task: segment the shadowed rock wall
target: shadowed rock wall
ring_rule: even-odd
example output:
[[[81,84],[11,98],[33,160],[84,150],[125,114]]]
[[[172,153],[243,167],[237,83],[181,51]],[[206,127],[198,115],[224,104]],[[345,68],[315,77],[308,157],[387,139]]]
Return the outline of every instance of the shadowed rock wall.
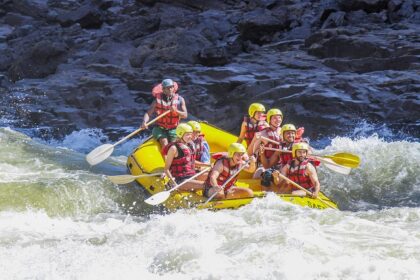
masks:
[[[153,85],[167,77],[175,79],[180,85],[180,92],[186,99],[190,114],[237,133],[240,122],[250,103],[258,101],[269,107],[278,107],[285,113],[285,121],[305,126],[307,134],[312,137],[344,133],[363,119],[373,122],[384,122],[391,127],[407,130],[419,137],[420,102],[419,45],[420,2],[412,0],[360,0],[288,1],[252,0],[246,1],[224,0],[205,1],[195,0],[170,1],[98,0],[77,1],[37,0],[0,0],[0,53],[1,113],[3,118],[14,119],[19,127],[53,127],[58,136],[76,129],[95,127],[107,129],[139,125],[143,114],[152,100],[150,92]]]

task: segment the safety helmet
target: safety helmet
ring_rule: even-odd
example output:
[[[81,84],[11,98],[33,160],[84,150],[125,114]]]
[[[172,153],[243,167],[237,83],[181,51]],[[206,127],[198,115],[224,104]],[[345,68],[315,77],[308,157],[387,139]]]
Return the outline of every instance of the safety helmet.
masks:
[[[185,135],[184,134],[189,132],[192,133],[193,131],[192,127],[189,125],[185,123],[182,123],[178,125],[176,129],[176,133],[177,137],[183,139],[181,138]]]
[[[282,110],[280,110],[276,108],[272,108],[274,109],[270,109],[267,113],[267,119],[270,124],[271,118],[272,116],[277,115],[281,115],[283,118],[283,115],[281,111]]]
[[[233,157],[234,153],[246,153],[246,149],[245,148],[242,144],[238,143],[232,143],[228,148],[228,157],[231,158]]]
[[[299,142],[301,143],[297,143],[293,144],[292,149],[292,154],[293,158],[296,158],[296,151],[299,150],[304,150],[309,151],[309,146],[308,144],[304,142]]]
[[[196,121],[188,121],[187,124],[191,126],[194,132],[201,132],[201,128],[200,124]]]
[[[252,103],[249,107],[248,112],[250,117],[254,117],[254,114],[257,112],[265,112],[265,108],[262,104],[258,103]]]
[[[174,83],[172,79],[164,79],[161,84],[162,84],[162,88],[164,88],[174,86]]]
[[[281,129],[281,134],[283,137],[284,139],[284,132],[289,131],[295,131],[295,132],[297,131],[296,127],[292,124],[284,124]]]

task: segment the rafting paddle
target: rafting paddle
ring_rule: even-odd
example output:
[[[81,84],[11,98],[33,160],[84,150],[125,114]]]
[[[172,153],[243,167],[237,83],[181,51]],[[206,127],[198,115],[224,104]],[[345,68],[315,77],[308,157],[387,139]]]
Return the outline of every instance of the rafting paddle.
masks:
[[[360,164],[360,160],[359,156],[349,153],[341,152],[340,153],[336,153],[332,155],[326,155],[322,157],[327,158],[334,160],[333,161],[336,163],[347,167],[354,168],[360,167],[359,166]]]
[[[290,179],[279,172],[278,174],[279,176],[287,181],[293,185],[301,190],[305,191],[308,194],[312,197],[312,192],[304,188]],[[316,199],[320,200],[323,203],[331,208],[338,210],[338,208],[334,205],[331,204],[317,196]]]
[[[135,175],[137,176],[127,174],[123,175],[109,176],[107,176],[109,180],[115,184],[127,184],[134,181],[135,179],[144,177],[155,176],[159,176],[163,173],[150,173],[152,174],[147,174]]]
[[[224,190],[225,186],[241,171],[246,167],[249,162],[248,160],[246,163],[244,163],[242,167],[237,170],[234,174],[229,177],[221,187],[221,190]],[[206,204],[214,198],[218,192],[214,192],[207,200],[204,204]]]
[[[145,129],[145,128],[141,127],[120,140],[114,144],[105,144],[98,147],[93,150],[87,155],[86,156],[86,161],[92,166],[97,164],[103,161],[109,157],[112,153],[114,149],[114,147],[135,135],[136,134]],[[148,126],[152,124],[161,118],[169,113],[170,111],[168,110],[151,121],[146,124],[146,126]]]
[[[338,165],[340,165],[351,168],[357,168],[360,164],[360,158],[356,155],[349,153],[344,152],[340,152],[332,155],[320,156],[322,155],[309,155],[309,156],[332,159],[331,160],[333,161],[325,161],[327,162],[334,163]],[[291,153],[291,151],[284,150],[271,148],[264,148],[268,150],[278,151],[286,153]],[[261,138],[272,143],[279,145],[280,143],[278,142],[262,136]]]
[[[167,191],[164,191],[157,193],[145,200],[146,203],[152,205],[157,205],[162,203],[168,199],[170,195],[171,192],[177,189],[186,183],[194,179],[204,173],[210,169],[210,167],[208,167],[191,177],[185,180],[171,189]]]
[[[331,159],[329,158],[325,158],[322,156],[309,155],[308,157],[311,158],[315,159],[321,162],[328,168],[331,170],[344,175],[349,175],[351,171],[351,169],[352,168],[341,165],[340,165],[336,163]],[[285,153],[291,153],[291,151],[278,149],[272,148],[264,148],[267,150],[275,151],[279,151]]]

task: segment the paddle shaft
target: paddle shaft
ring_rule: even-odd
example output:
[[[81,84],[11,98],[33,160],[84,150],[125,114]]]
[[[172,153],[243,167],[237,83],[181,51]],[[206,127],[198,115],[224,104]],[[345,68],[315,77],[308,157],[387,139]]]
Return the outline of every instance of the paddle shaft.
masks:
[[[130,138],[141,131],[145,129],[145,128],[142,127],[134,131],[120,140],[114,144],[113,145],[114,147],[119,144]],[[168,110],[147,123],[146,122],[146,126],[148,126],[152,124],[169,113],[170,113],[170,110]]]
[[[280,173],[279,174],[280,178],[281,177],[293,185],[301,190],[305,191],[308,194],[312,196],[312,192],[304,188],[287,177]],[[317,196],[316,199],[320,200],[322,202],[326,205],[334,209],[336,209],[337,208],[333,205],[324,200]]]
[[[225,186],[241,171],[245,168],[248,163],[247,161],[243,166],[236,171],[233,175],[229,177],[221,187],[222,190],[224,190]],[[205,203],[206,204],[214,198],[218,192],[216,192],[212,194]]]
[[[323,159],[323,156],[317,155],[310,154],[312,155],[308,155],[308,157],[312,157],[324,163],[330,164],[333,165],[340,167],[343,165],[335,164],[337,163],[327,161]],[[292,151],[285,150],[273,148],[265,148],[266,150],[273,151],[278,151],[282,153],[292,153]]]
[[[135,175],[127,175],[129,174],[112,176],[107,176],[110,181],[117,184],[126,184],[131,182],[138,178],[156,176],[163,174],[161,173],[153,173],[149,174],[144,174],[133,176]]]
[[[203,169],[203,170],[198,173],[197,173],[191,177],[185,180],[171,189],[167,191],[170,192],[171,192],[177,189],[181,186],[188,182],[189,182],[194,179],[203,174],[211,168],[210,167]]]
[[[338,167],[343,167],[343,165],[338,164],[334,162],[330,162],[323,159],[323,156],[317,155],[315,155],[311,154],[313,155],[308,155],[309,157],[313,157],[326,164],[329,164],[334,165]],[[267,150],[274,151],[278,151],[284,153],[292,153],[292,151],[285,150],[273,148],[264,148]],[[280,143],[271,139],[267,138],[262,136],[261,138],[275,144],[279,145]]]

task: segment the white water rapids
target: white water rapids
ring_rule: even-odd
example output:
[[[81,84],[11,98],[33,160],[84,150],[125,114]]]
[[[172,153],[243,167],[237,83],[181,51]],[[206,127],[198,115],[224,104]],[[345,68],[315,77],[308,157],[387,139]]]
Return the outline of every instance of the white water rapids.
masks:
[[[226,210],[215,212],[203,210],[182,210],[166,215],[144,205],[142,192],[138,186],[116,187],[103,174],[120,174],[125,172],[125,156],[116,156],[92,169],[84,162],[84,153],[98,144],[82,137],[83,131],[75,138],[86,140],[83,148],[74,148],[74,142],[68,139],[58,144],[40,142],[10,129],[0,128],[0,279],[7,279],[391,279],[420,279],[420,143],[405,141],[386,141],[374,135],[357,139],[339,137],[332,139],[331,144],[317,152],[324,154],[345,151],[357,154],[362,158],[361,167],[348,176],[336,174],[324,168],[319,169],[322,188],[327,195],[337,202],[344,211],[308,209],[283,202],[272,195],[237,210]],[[135,143],[130,142],[118,153],[127,155]]]

